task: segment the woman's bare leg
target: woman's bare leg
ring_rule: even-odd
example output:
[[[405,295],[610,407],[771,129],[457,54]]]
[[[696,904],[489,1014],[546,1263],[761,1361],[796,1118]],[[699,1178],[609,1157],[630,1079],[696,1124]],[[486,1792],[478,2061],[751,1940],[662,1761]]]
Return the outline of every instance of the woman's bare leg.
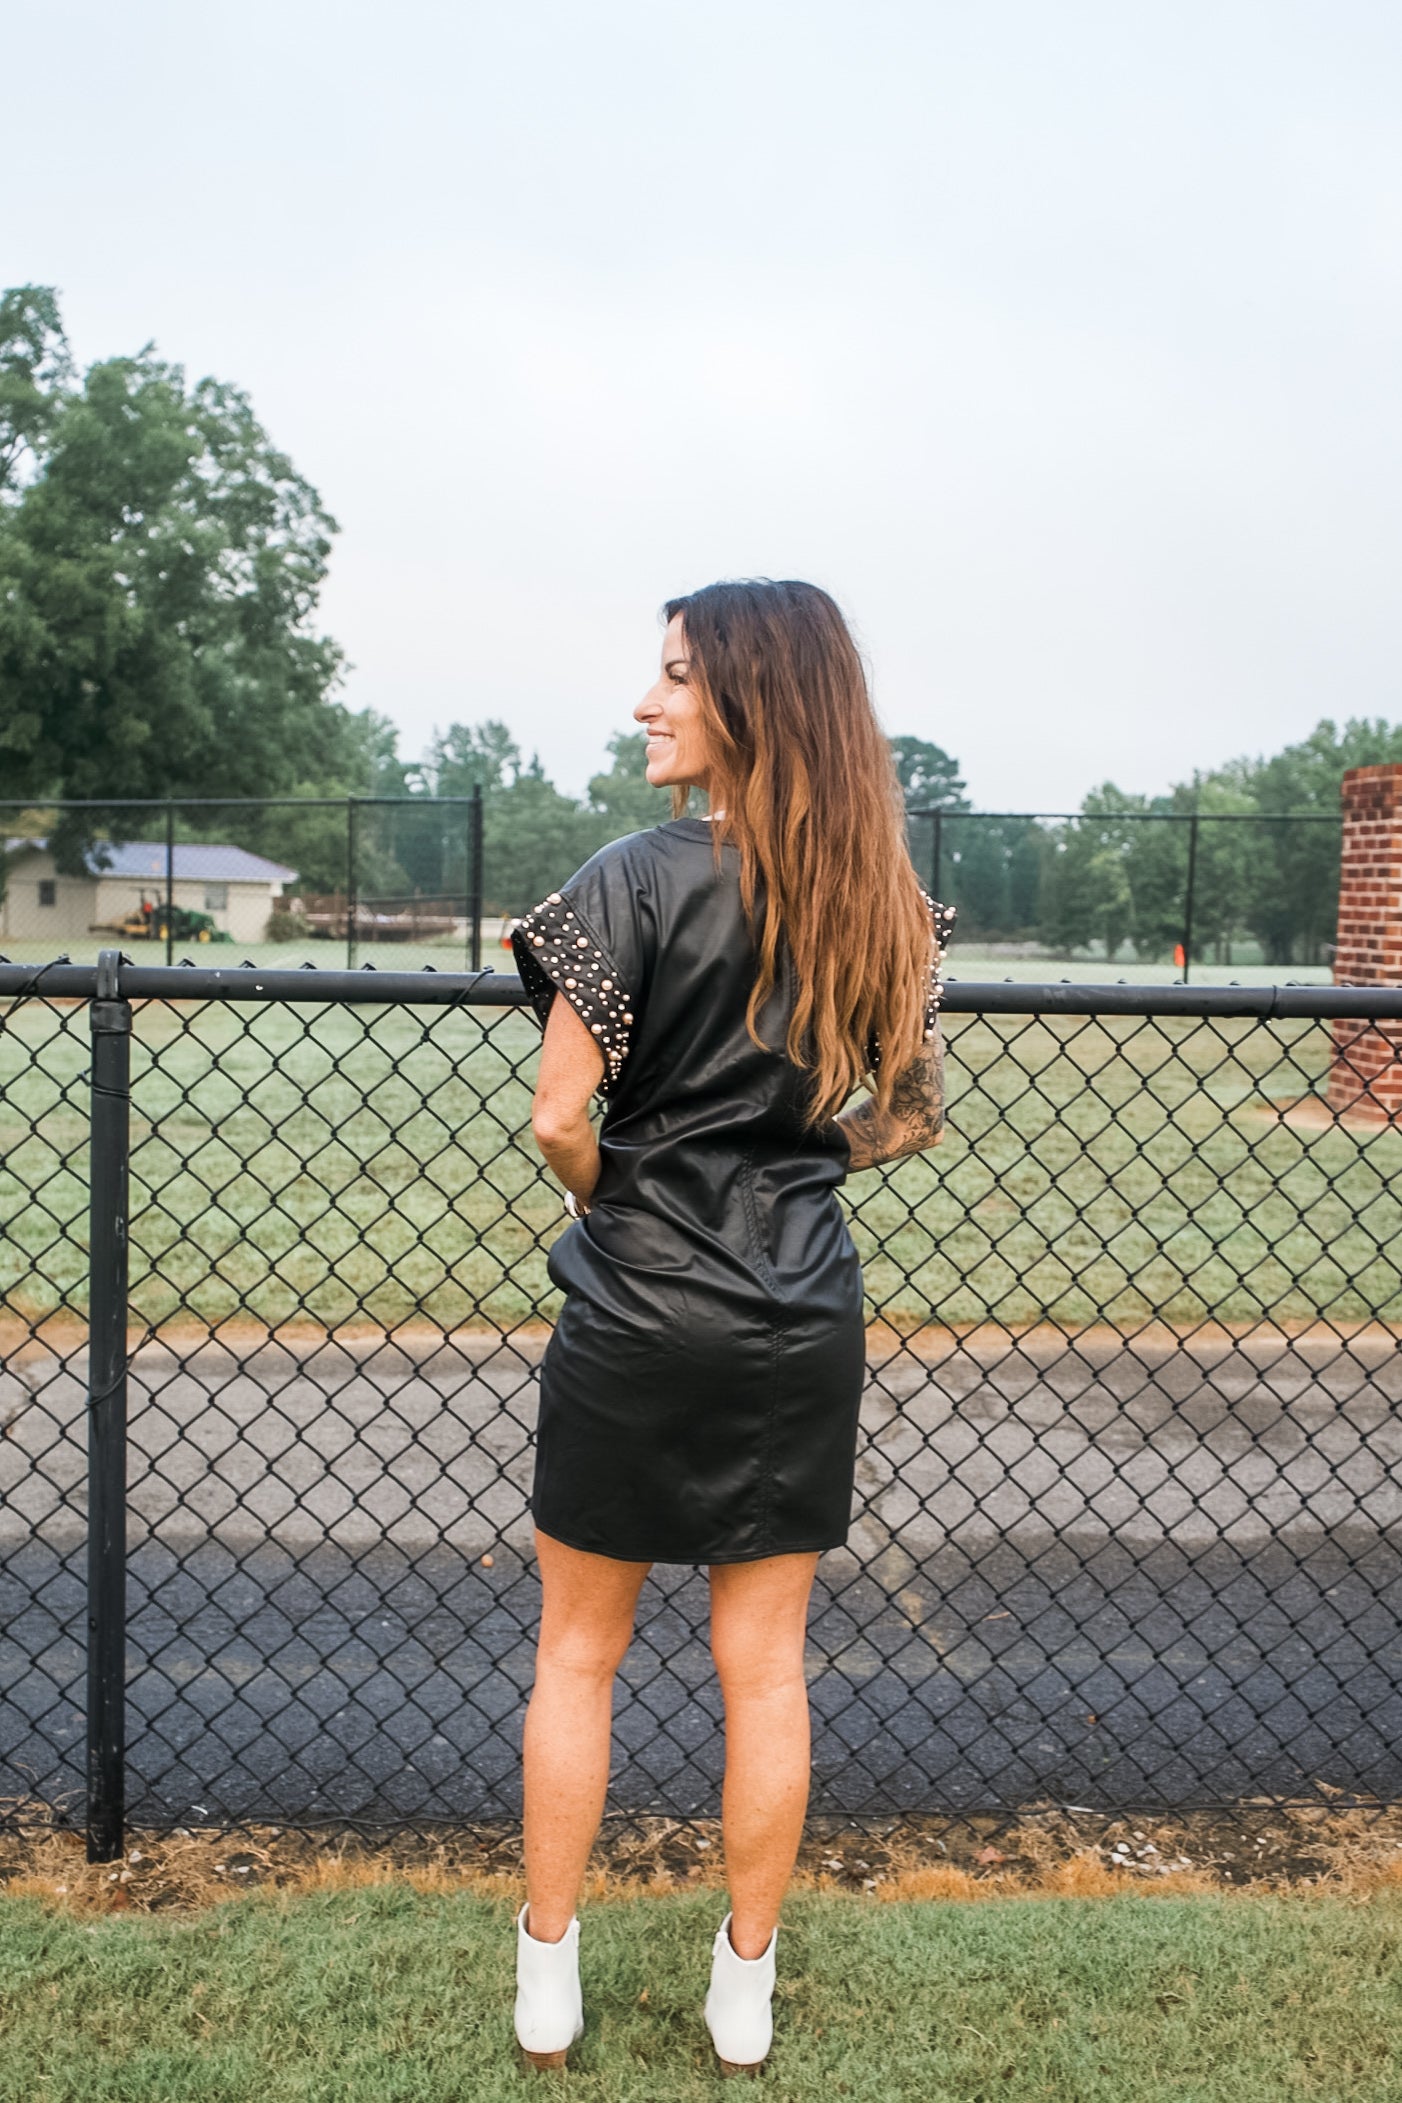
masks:
[[[528,1897],[527,1930],[537,1940],[558,1941],[570,1924],[602,1813],[609,1774],[613,1680],[631,1639],[637,1599],[651,1564],[623,1561],[571,1548],[536,1529],[535,1540],[543,1594],[534,1683],[524,1723],[524,1862]]]
[[[711,1565],[711,1647],[723,1694],[726,1720],[726,1757],[722,1804],[722,1830],[732,1913],[730,1940],[741,1958],[757,1958],[767,1946],[796,1860],[809,1793],[811,1728],[803,1661],[808,1602],[819,1556],[809,1553],[769,1557],[749,1562]]]

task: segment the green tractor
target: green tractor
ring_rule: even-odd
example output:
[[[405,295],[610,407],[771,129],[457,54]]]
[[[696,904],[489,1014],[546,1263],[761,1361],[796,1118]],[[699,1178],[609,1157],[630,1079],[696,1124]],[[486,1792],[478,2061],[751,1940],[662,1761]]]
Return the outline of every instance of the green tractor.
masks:
[[[212,914],[173,904],[168,911],[164,901],[156,902],[143,899],[141,905],[127,916],[120,925],[119,932],[129,938],[165,941],[169,938],[177,942],[229,942],[233,939],[229,932],[216,928]]]

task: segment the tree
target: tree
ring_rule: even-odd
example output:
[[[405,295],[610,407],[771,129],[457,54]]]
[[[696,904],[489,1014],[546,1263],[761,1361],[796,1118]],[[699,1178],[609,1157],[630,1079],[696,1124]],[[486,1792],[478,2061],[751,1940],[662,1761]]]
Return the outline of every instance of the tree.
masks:
[[[24,286],[0,293],[0,497],[13,500],[48,440],[59,405],[72,383],[72,365],[55,294],[50,288]]]
[[[597,814],[558,790],[546,775],[537,753],[527,763],[505,724],[494,718],[475,725],[452,724],[443,732],[435,731],[419,773],[429,795],[468,795],[477,784],[483,789],[483,889],[487,908],[509,915],[525,911],[575,870],[605,838]]]
[[[1050,858],[1043,905],[1045,937],[1056,946],[1079,947],[1098,939],[1103,943],[1107,962],[1135,931],[1136,899],[1131,875],[1137,832],[1154,830],[1132,816],[1148,808],[1145,797],[1125,793],[1108,781],[1082,799],[1082,816],[1057,831],[1054,855]]]
[[[1034,819],[965,812],[948,814],[941,819],[940,868],[937,878],[933,866],[932,820],[923,823],[923,848],[932,856],[926,880],[948,901],[956,902],[960,914],[959,937],[964,943],[981,936],[1027,938],[1038,924],[1043,864],[1050,849],[1047,831]]]
[[[970,807],[958,769],[958,762],[933,743],[908,736],[900,736],[888,740],[907,808],[936,808],[953,811],[967,811]]]
[[[319,793],[331,794],[343,785],[347,794],[397,798],[426,793],[420,768],[400,758],[398,751],[398,729],[391,718],[371,708],[353,712],[334,702],[329,713],[341,719],[339,745],[333,772],[322,784]]]
[[[1048,939],[1066,945],[1104,938],[1109,956],[1126,908],[1117,863],[1097,858],[1114,844],[1128,886],[1130,931],[1139,957],[1166,957],[1183,935],[1191,828],[1185,823],[1155,825],[1152,816],[1198,817],[1192,924],[1193,961],[1229,962],[1233,937],[1249,931],[1270,964],[1316,963],[1326,958],[1334,932],[1338,893],[1341,781],[1347,768],[1402,760],[1402,728],[1380,720],[1350,719],[1341,730],[1327,718],[1305,739],[1269,758],[1239,758],[1153,798],[1129,797],[1109,783],[1085,797],[1080,818],[1059,833],[1042,919]],[[1144,811],[1150,820],[1115,824],[1115,812]],[[1300,813],[1319,822],[1298,823]]]
[[[1279,964],[1321,961],[1336,933],[1341,828],[1331,823],[1253,825],[1256,838],[1247,897],[1247,917],[1268,961]],[[1261,812],[1314,812],[1331,819],[1338,818],[1343,773],[1352,767],[1402,761],[1402,727],[1377,719],[1348,719],[1341,731],[1331,719],[1322,719],[1306,739],[1251,767],[1250,786],[1255,805]]]
[[[606,750],[611,763],[608,770],[592,776],[586,789],[588,805],[602,820],[599,843],[669,821],[672,814],[671,789],[654,787],[647,781],[645,740],[639,730],[616,732],[607,742]]]
[[[597,816],[555,788],[547,777],[536,754],[510,781],[487,799],[484,817],[484,893],[501,913],[519,913],[529,909],[584,862],[601,843]]]
[[[1233,935],[1247,927],[1251,873],[1262,847],[1261,826],[1249,821],[1255,814],[1248,763],[1236,762],[1208,773],[1195,773],[1191,784],[1178,784],[1165,801],[1170,808],[1198,817],[1192,920],[1192,961],[1229,961]],[[1177,850],[1165,881],[1156,923],[1135,936],[1141,954],[1168,955],[1183,936],[1187,901],[1187,867],[1191,844],[1191,827],[1181,823],[1174,827]]]
[[[347,798],[396,798],[388,808],[374,804],[357,814],[356,871],[358,892],[363,896],[394,896],[464,889],[465,848],[458,847],[451,879],[444,881],[441,827],[416,792],[417,769],[397,756],[397,730],[392,719],[372,709],[352,713],[336,702],[329,712],[340,719],[340,746],[333,765],[321,776],[293,777],[276,787],[277,803],[175,810],[176,839],[228,841],[298,869],[298,890],[316,894],[344,893],[347,882],[348,824]]]
[[[290,779],[321,780],[357,765],[357,737],[347,711],[329,704],[343,668],[337,645],[312,627],[335,525],[314,490],[271,443],[241,390],[209,378],[187,387],[181,366],[159,362],[151,349],[93,364],[79,385],[71,375],[52,291],[26,287],[0,300],[0,456],[7,479],[0,511],[0,765],[12,796],[112,798],[106,813],[64,814],[53,835],[61,865],[73,867],[95,831],[131,838],[136,815],[117,808],[122,798],[283,793]]]
[[[277,801],[209,810],[176,807],[178,839],[222,839],[295,868],[302,892],[346,892],[350,797],[394,797],[388,809],[373,804],[356,817],[355,880],[361,896],[387,896],[444,890],[438,835],[427,812],[416,812],[416,770],[397,754],[397,731],[390,718],[371,708],[351,713],[335,701],[331,713],[341,718],[341,744],[331,773],[277,783]]]
[[[497,719],[487,719],[476,725],[451,724],[445,733],[435,731],[420,771],[427,792],[441,796],[470,794],[475,786],[481,786],[485,794],[502,788],[519,774],[522,762],[521,751],[504,723]]]

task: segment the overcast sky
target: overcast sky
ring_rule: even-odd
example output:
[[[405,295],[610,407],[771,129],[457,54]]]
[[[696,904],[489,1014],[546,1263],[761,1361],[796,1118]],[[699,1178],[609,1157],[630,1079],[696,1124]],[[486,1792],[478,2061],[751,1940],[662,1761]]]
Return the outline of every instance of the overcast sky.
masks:
[[[454,1],[246,0],[236,9],[140,0],[9,9],[0,279],[57,284],[81,360],[156,345],[167,358],[237,382],[342,524],[322,612],[354,663],[343,698],[392,716],[413,759],[436,726],[499,715],[563,787],[578,792],[655,671],[661,599],[724,575],[806,576],[832,590],[859,634],[887,731],[932,738],[957,756],[982,807],[1072,807],[1100,779],[1147,791],[1239,753],[1275,750],[1326,714],[1402,716],[1402,11],[1393,0],[844,0]]]

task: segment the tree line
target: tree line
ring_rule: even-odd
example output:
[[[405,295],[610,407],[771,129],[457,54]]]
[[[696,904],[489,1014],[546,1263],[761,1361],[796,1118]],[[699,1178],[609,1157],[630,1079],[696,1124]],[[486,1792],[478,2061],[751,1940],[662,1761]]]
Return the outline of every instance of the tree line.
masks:
[[[946,806],[940,822],[941,887],[960,906],[960,938],[1036,943],[1061,954],[1094,946],[1110,961],[1132,950],[1138,960],[1169,961],[1183,937],[1191,873],[1192,961],[1229,965],[1247,944],[1273,966],[1329,962],[1336,924],[1341,836],[1340,795],[1343,773],[1356,766],[1402,762],[1402,726],[1377,719],[1321,720],[1307,737],[1266,758],[1239,758],[1152,796],[1130,793],[1107,781],[1085,794],[1077,817],[1059,820],[995,817]],[[934,881],[932,821],[912,825],[912,852]]]
[[[448,726],[417,761],[402,758],[391,719],[343,703],[344,654],[315,618],[337,525],[317,492],[269,438],[240,388],[209,378],[192,383],[153,346],[76,369],[53,288],[23,285],[0,294],[0,797],[29,805],[5,830],[47,832],[61,867],[77,872],[94,838],[129,839],[151,831],[150,814],[121,808],[125,798],[391,797],[394,811],[366,811],[358,822],[354,878],[361,895],[465,893],[466,838],[432,799],[483,791],[486,903],[502,913],[522,911],[607,840],[670,816],[670,795],[647,784],[637,729],[618,729],[581,798],[562,792],[498,719]],[[934,878],[932,809],[940,815],[940,889],[961,908],[960,936],[1165,957],[1181,935],[1189,827],[1152,820],[1198,812],[1194,956],[1221,958],[1234,939],[1251,939],[1270,962],[1316,962],[1331,940],[1337,891],[1338,825],[1272,823],[1284,811],[1335,819],[1344,768],[1402,758],[1402,725],[1322,721],[1308,738],[1266,759],[1242,759],[1147,798],[1105,783],[1088,792],[1074,820],[993,817],[973,810],[956,759],[930,740],[892,738],[917,866]],[[296,810],[178,811],[177,838],[226,839],[296,866],[302,891],[339,892],[347,883],[346,811],[305,804]],[[63,798],[111,799],[93,812],[57,808]]]

